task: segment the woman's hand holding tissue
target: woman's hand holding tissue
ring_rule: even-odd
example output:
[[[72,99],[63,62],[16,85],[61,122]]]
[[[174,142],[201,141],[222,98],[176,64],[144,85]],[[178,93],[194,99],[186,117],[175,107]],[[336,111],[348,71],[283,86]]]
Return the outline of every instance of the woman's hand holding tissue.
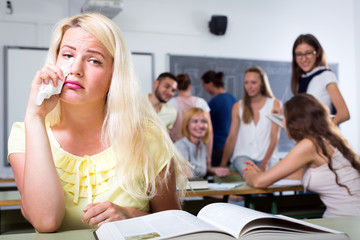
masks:
[[[39,116],[44,118],[56,105],[59,99],[59,95],[53,95],[52,97],[45,101],[40,105],[36,105],[36,100],[40,90],[42,84],[49,84],[51,81],[55,88],[59,85],[59,80],[65,80],[62,70],[57,66],[48,64],[44,66],[41,70],[37,71],[37,72],[32,82],[31,86],[31,90],[29,96],[28,104],[26,112],[26,117],[35,116]]]

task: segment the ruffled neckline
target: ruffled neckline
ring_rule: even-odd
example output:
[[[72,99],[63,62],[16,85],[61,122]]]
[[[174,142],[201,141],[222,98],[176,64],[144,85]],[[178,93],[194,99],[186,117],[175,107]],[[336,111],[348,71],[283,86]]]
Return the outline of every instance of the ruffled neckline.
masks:
[[[74,196],[73,202],[78,203],[80,198],[87,198],[89,203],[91,203],[94,197],[110,189],[109,180],[115,175],[116,157],[112,146],[103,151],[91,156],[86,155],[82,156],[78,156],[68,152],[61,147],[54,135],[50,126],[48,128],[48,135],[52,145],[56,146],[56,151],[53,150],[54,161],[56,168],[61,170],[60,179],[64,182],[63,189],[67,192]]]

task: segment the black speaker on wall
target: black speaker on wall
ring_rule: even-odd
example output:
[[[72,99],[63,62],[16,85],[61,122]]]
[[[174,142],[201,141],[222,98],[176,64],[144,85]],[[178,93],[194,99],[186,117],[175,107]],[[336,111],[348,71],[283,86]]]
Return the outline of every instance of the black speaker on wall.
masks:
[[[210,32],[216,35],[224,35],[226,31],[227,25],[227,16],[217,15],[213,15],[209,23]]]

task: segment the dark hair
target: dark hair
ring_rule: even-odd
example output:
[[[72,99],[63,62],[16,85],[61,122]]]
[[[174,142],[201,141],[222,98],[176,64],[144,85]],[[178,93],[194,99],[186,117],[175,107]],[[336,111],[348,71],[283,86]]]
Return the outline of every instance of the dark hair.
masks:
[[[165,72],[163,73],[162,73],[158,76],[156,80],[160,82],[166,78],[169,78],[177,82],[177,79],[175,75],[169,72]]]
[[[296,49],[299,44],[305,43],[311,46],[315,49],[316,53],[316,59],[315,66],[323,66],[326,68],[328,68],[326,61],[326,58],[325,53],[321,45],[317,39],[316,38],[316,37],[311,34],[302,34],[297,37],[297,38],[294,43],[292,51],[292,68],[291,85],[291,89],[293,94],[296,95],[298,92],[299,83],[301,76],[304,72],[298,65],[296,61],[295,49]]]
[[[214,71],[210,70],[203,74],[202,78],[203,82],[207,84],[207,83],[212,82],[215,87],[218,88],[223,88],[224,86],[224,82],[223,80],[224,74],[223,72],[219,72],[217,73]]]
[[[177,76],[178,90],[182,91],[186,91],[191,83],[190,77],[186,74],[178,74]]]
[[[336,182],[338,185],[346,188],[349,194],[351,194],[347,186],[340,183],[337,175],[333,168],[333,164],[331,160],[331,157],[327,151],[324,143],[327,142],[334,147],[338,149],[357,171],[360,172],[360,167],[359,156],[353,151],[345,138],[341,134],[337,126],[331,121],[328,108],[314,97],[311,95],[304,93],[296,95],[284,104],[284,115],[286,119],[286,127],[288,136],[298,142],[306,138],[312,141],[316,148],[317,153],[323,153],[329,160],[328,165],[330,170],[334,172],[336,178]]]

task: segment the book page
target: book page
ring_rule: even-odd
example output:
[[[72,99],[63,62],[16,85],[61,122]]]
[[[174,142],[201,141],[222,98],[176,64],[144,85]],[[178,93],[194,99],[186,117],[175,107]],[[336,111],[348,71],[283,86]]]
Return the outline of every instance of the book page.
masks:
[[[253,210],[248,208],[242,207],[236,205],[225,203],[214,203],[208,205],[201,209],[197,216],[200,219],[212,225],[216,226],[224,231],[229,233],[236,238],[239,237],[245,225],[252,221],[256,219],[263,218],[277,218],[273,215]]]
[[[282,234],[290,234],[294,233],[301,234],[328,233],[337,234],[341,234],[341,232],[292,218],[280,215],[274,215],[227,203],[214,203],[206,206],[198,212],[198,218],[202,219],[203,221],[215,226],[232,235],[237,238],[245,236],[263,234],[277,235]]]
[[[118,221],[111,222],[103,224],[96,232],[96,234],[100,240],[121,239],[127,240],[146,239],[164,239],[196,232],[214,231],[221,232],[218,228],[212,226],[207,223],[200,220],[195,216],[182,210],[170,210],[147,215],[142,217],[141,217]]]

